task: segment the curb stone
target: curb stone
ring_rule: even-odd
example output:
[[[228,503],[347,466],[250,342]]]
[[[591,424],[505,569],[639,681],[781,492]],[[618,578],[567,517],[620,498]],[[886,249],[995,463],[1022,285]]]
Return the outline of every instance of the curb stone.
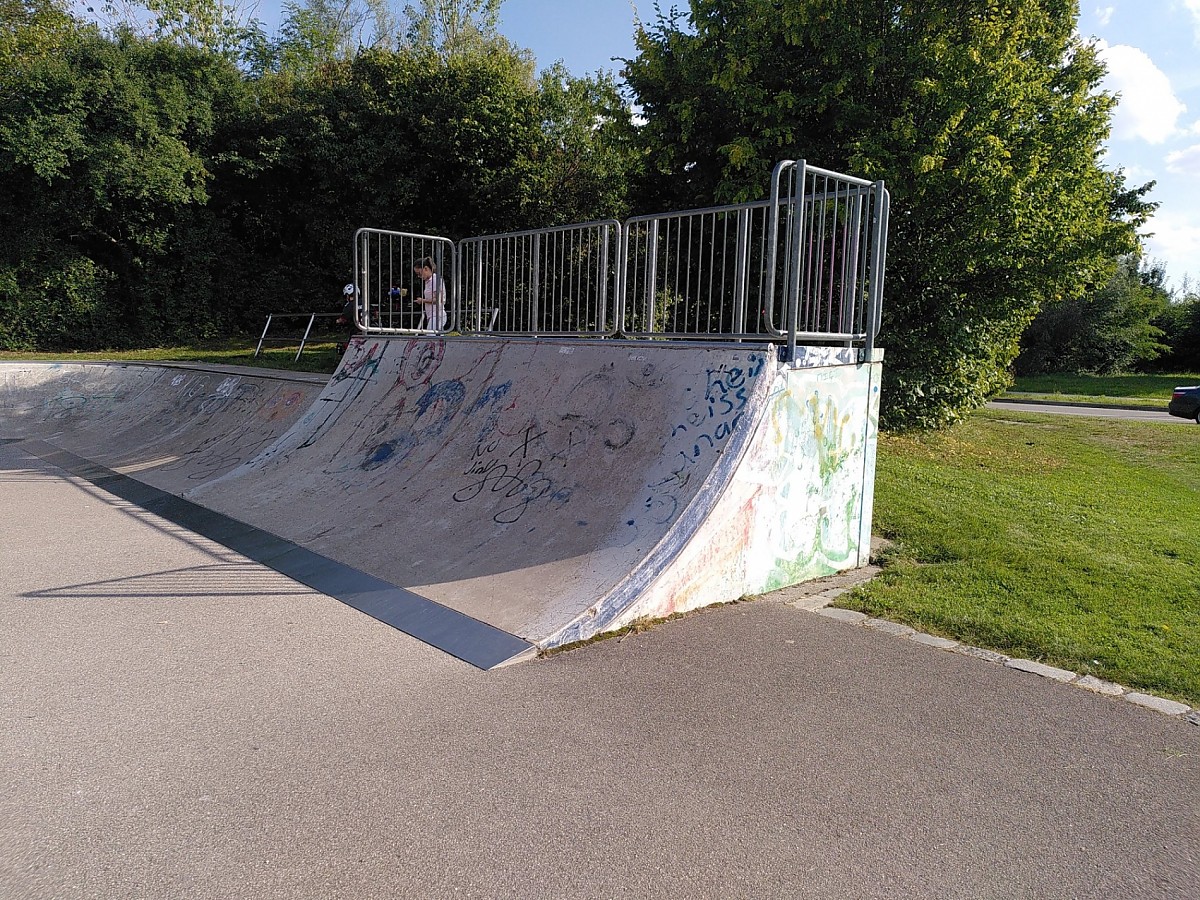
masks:
[[[860,624],[866,622],[868,618],[865,614],[850,610],[846,610],[834,608],[824,608],[817,611],[820,615],[853,624]]]
[[[1011,658],[1003,664],[1009,668],[1034,674],[1065,683],[1073,681],[1077,678],[1077,674],[1063,669],[1050,666],[1030,660]]]
[[[915,630],[908,626],[882,619],[876,618],[867,618],[862,624],[868,627],[890,634],[901,637],[910,637],[916,634]]]
[[[1124,694],[1126,690],[1121,685],[1099,679],[1089,675],[1083,675],[1074,682],[1076,686],[1101,694],[1112,696],[1120,696]]]
[[[1173,716],[1181,715],[1190,711],[1190,707],[1182,703],[1138,692],[1130,692],[1124,695],[1125,700],[1136,705],[1155,710]]]
[[[1200,726],[1200,708],[1194,709],[1183,703],[1134,691],[1118,684],[1034,661],[1011,657],[994,651],[962,644],[952,640],[918,632],[908,626],[872,617],[856,611],[830,607],[807,610],[826,617],[900,637],[916,643],[961,654],[1077,687],[1104,696],[1121,697],[1128,702]],[[793,601],[789,605],[805,608]]]
[[[1001,653],[967,645],[962,645],[955,651],[966,655],[989,662],[1003,665],[1012,658]]]

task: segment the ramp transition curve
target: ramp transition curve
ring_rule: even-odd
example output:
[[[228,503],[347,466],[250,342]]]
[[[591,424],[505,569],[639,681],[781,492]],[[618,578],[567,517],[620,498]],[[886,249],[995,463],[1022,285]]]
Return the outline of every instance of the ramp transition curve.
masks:
[[[250,375],[132,366],[53,366],[33,363],[0,365],[0,438],[33,437],[162,491],[390,588],[405,602],[426,602],[544,649],[579,640],[645,616],[658,616],[760,592],[864,564],[868,554],[881,354],[864,363],[854,349],[804,348],[795,363],[780,363],[771,345],[687,345],[651,342],[357,338],[336,371],[324,386]],[[364,610],[415,633],[390,615]],[[442,647],[444,637],[415,634]]]

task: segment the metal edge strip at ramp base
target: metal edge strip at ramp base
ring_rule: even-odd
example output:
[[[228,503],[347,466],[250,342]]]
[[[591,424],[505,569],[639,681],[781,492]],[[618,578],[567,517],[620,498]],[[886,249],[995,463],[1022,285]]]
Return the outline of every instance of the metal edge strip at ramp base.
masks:
[[[22,447],[46,462],[87,481],[105,491],[224,546],[478,668],[487,670],[534,656],[537,647],[519,637],[238,520],[136,480],[38,439],[18,440]]]

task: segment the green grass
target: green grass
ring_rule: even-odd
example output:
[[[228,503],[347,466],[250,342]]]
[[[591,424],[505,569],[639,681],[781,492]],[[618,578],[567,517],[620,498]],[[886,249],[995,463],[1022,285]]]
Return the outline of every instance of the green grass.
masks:
[[[55,360],[112,360],[153,362],[176,361],[190,361],[331,374],[339,361],[333,341],[307,343],[299,361],[295,359],[298,341],[290,346],[277,344],[267,345],[258,357],[253,357],[257,338],[233,338],[217,342],[192,346],[123,351],[36,353],[0,352],[0,359]]]
[[[1200,705],[1200,484],[1200,444],[1193,429],[1182,426],[984,410],[945,434],[881,437],[876,492],[875,531],[897,542],[884,556],[883,575],[848,595],[840,605],[911,625],[915,628]]]
[[[1126,402],[1153,406],[1161,403],[1164,407],[1176,385],[1200,383],[1200,374],[1192,373],[1173,374],[1134,374],[1110,376],[1098,376],[1062,374],[1018,377],[1006,396],[1014,399],[1027,394],[1052,395],[1052,399],[1073,402],[1083,401],[1110,404]]]

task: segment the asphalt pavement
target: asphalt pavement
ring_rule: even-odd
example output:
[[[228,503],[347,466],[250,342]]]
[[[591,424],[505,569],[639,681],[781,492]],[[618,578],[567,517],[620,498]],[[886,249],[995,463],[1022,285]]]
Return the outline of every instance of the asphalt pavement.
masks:
[[[1200,896],[1200,726],[1074,687],[832,620],[770,599],[713,609],[557,656],[484,673],[49,466],[11,444],[0,448],[0,690],[0,897],[20,900],[82,898],[350,898],[445,897],[1180,898]]]
[[[1193,420],[1170,416],[1164,409],[1154,409],[1142,407],[1092,406],[1081,404],[1058,404],[1046,401],[1028,402],[1009,400],[993,400],[986,405],[991,408],[1033,413],[1054,414],[1126,419],[1196,426]]]

